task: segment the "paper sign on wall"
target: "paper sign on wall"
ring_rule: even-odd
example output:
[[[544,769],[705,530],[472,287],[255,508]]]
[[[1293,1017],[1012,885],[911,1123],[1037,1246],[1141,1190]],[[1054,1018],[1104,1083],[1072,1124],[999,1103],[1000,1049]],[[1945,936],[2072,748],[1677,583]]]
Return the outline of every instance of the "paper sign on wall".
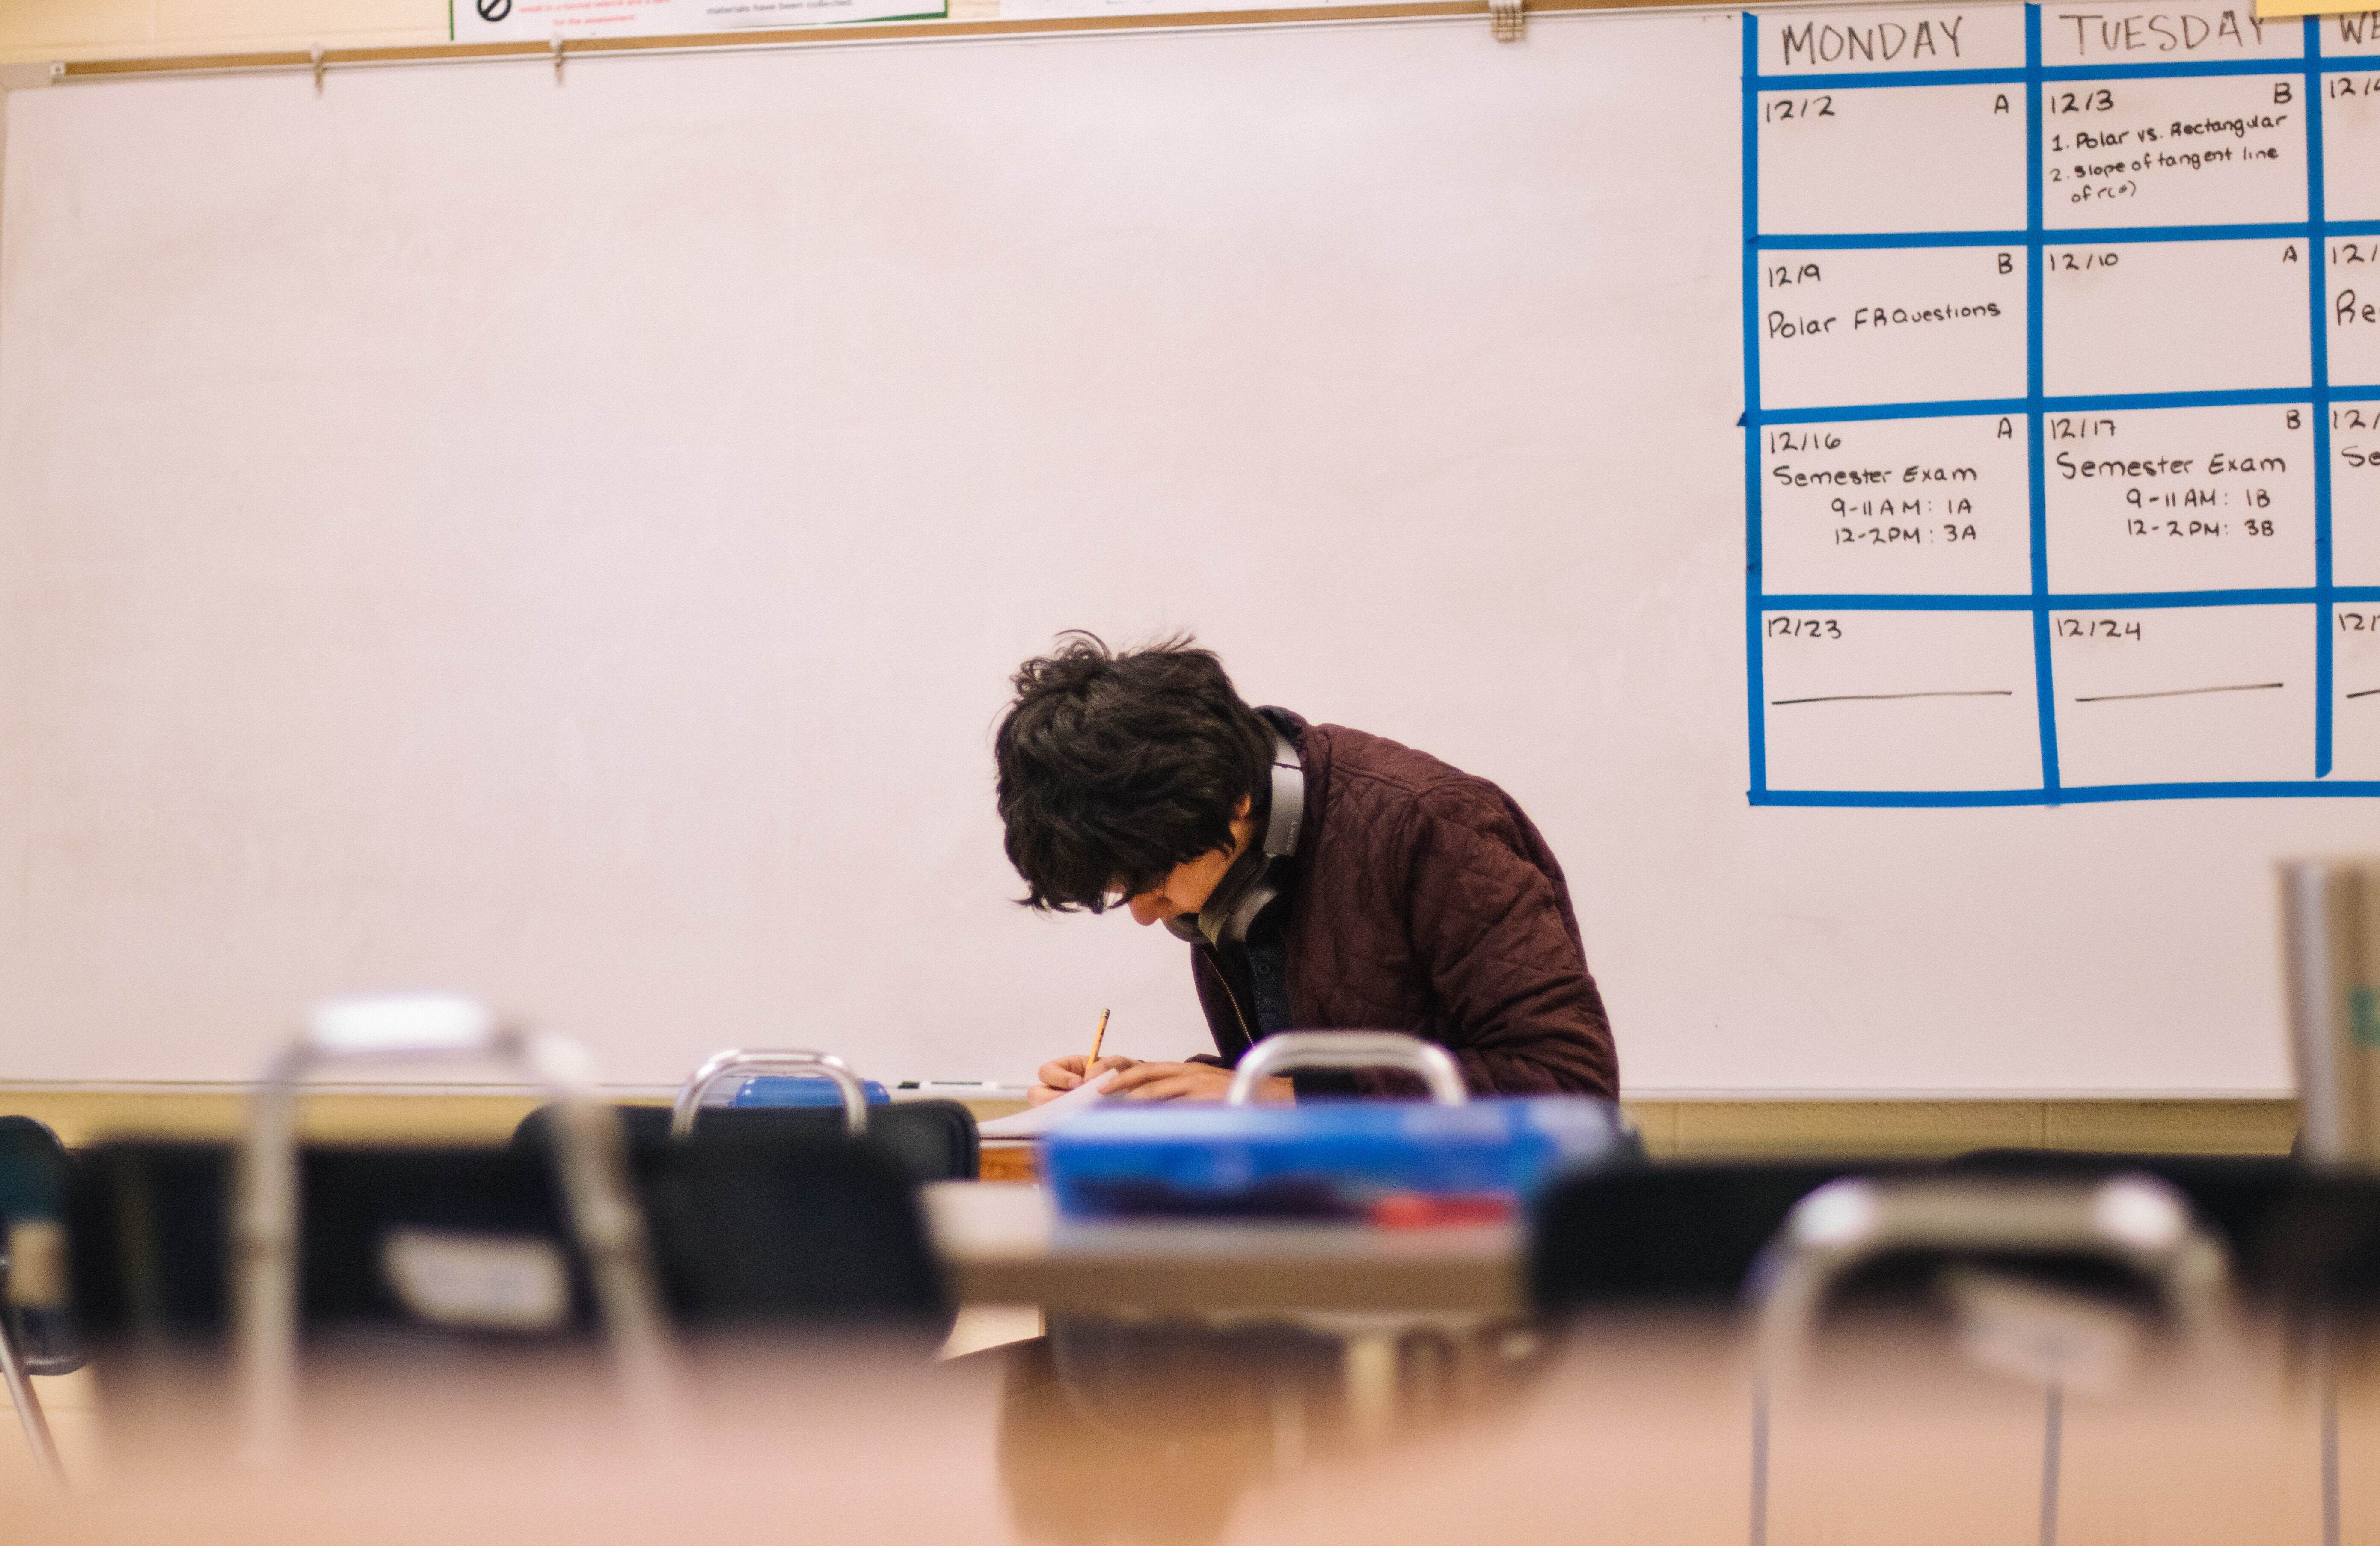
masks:
[[[558,36],[565,38],[675,34],[944,17],[948,0],[450,0],[450,38],[460,42],[543,41]]]

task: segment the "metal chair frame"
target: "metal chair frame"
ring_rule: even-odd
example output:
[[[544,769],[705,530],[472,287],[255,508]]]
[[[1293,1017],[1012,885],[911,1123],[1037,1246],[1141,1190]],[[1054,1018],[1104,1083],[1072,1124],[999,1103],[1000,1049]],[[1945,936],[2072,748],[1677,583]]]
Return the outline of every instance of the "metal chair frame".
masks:
[[[1925,1249],[2073,1254],[2098,1258],[2130,1269],[2158,1289],[2186,1347],[2204,1350],[2220,1335],[2230,1300],[2230,1272],[2224,1250],[2196,1224],[2187,1202],[2174,1188],[2149,1176],[2127,1173],[2093,1183],[2001,1180],[1844,1178],[1821,1187],[1797,1203],[1752,1275],[1759,1362],[1754,1410],[1752,1541],[1760,1546],[1767,1537],[1770,1395],[1773,1384],[1800,1377],[1828,1296],[1852,1271],[1891,1251]],[[2039,1521],[2040,1546],[2056,1546],[2064,1386],[2054,1379],[2046,1384]]]
[[[50,1485],[63,1487],[66,1480],[55,1442],[30,1377],[32,1370],[18,1335],[17,1283],[12,1272],[17,1249],[25,1238],[25,1226],[12,1227],[7,1239],[0,1242],[0,1284],[7,1289],[7,1303],[0,1308],[0,1380],[4,1380],[29,1448],[42,1477]]]
[[[1404,1033],[1356,1031],[1294,1031],[1278,1033],[1257,1043],[1242,1058],[1226,1096],[1226,1104],[1242,1105],[1253,1103],[1263,1080],[1294,1069],[1352,1069],[1372,1068],[1391,1068],[1413,1073],[1423,1079],[1437,1105],[1466,1105],[1469,1095],[1458,1064],[1443,1046]]]
[[[600,1097],[589,1057],[576,1043],[506,1027],[486,1007],[466,997],[427,994],[351,997],[325,1001],[310,1012],[304,1035],[270,1063],[251,1098],[234,1202],[236,1347],[244,1428],[243,1456],[254,1465],[283,1465],[295,1450],[298,1396],[299,1181],[294,1121],[301,1080],[323,1067],[480,1058],[509,1064],[537,1082],[560,1106],[554,1156],[569,1224],[588,1262],[596,1301],[630,1412],[651,1434],[674,1410],[674,1368],[641,1214],[625,1166],[625,1143],[618,1116]]]
[[[697,1068],[682,1083],[674,1099],[670,1134],[674,1141],[692,1138],[705,1096],[713,1086],[729,1079],[760,1074],[824,1077],[835,1083],[842,1099],[847,1134],[856,1137],[864,1134],[868,1122],[868,1105],[864,1084],[844,1061],[832,1054],[798,1049],[735,1049],[719,1052]]]

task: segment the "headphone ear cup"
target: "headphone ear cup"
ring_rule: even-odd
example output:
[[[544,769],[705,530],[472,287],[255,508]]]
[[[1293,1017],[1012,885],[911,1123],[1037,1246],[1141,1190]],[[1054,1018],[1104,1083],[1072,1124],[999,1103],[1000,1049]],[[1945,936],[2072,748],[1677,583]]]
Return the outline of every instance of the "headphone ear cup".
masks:
[[[1197,931],[1211,944],[1244,942],[1246,927],[1278,892],[1278,888],[1265,883],[1271,860],[1253,846],[1239,857],[1220,880],[1197,917]]]
[[[1281,893],[1281,880],[1272,873],[1275,860],[1294,853],[1304,814],[1305,782],[1303,763],[1292,743],[1277,731],[1275,756],[1270,774],[1268,827],[1263,844],[1251,846],[1229,868],[1198,914],[1195,932],[1173,931],[1186,938],[1203,937],[1211,945],[1245,942],[1248,928]]]

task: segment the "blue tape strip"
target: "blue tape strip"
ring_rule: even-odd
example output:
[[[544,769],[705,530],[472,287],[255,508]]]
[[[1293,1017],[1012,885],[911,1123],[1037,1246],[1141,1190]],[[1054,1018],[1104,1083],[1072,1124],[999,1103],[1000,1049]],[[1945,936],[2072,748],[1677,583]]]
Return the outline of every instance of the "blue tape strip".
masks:
[[[1838,72],[1800,75],[1759,75],[1752,78],[1755,92],[1789,96],[1822,91],[2020,83],[2027,78],[2024,69],[2014,67],[1912,71]]]
[[[1764,250],[1841,250],[1969,247],[2066,246],[2307,238],[2313,229],[2307,222],[2248,224],[2138,227],[2049,227],[2030,231],[1982,230],[1961,232],[1781,234],[1759,236],[1755,244]]]
[[[2046,82],[2061,83],[2109,80],[2248,76],[2294,76],[2304,66],[2299,58],[2283,56],[2263,60],[2210,61],[2178,65],[2089,65],[2046,66],[2039,73]]]
[[[2048,614],[2044,421],[2045,374],[2044,299],[2046,255],[2039,249],[2045,221],[2045,192],[2043,172],[2040,7],[2037,4],[2025,6],[2027,127],[2027,239],[2034,246],[2027,261],[2028,525],[2037,726],[2043,790],[2054,794],[2060,783],[2053,660]]]
[[[2309,410],[2313,421],[2314,481],[2316,678],[2313,768],[2316,779],[2328,778],[2334,767],[2334,674],[2331,461],[2327,403],[2329,370],[2327,355],[2326,199],[2319,20],[2308,16],[2303,24],[2308,66],[2302,79],[2307,99],[2303,118],[2307,134],[2310,319],[2313,401]]]
[[[2026,413],[2034,405],[2030,397],[1888,404],[1841,405],[1767,409],[1754,417],[1763,424],[1802,424]],[[2312,387],[2228,391],[2044,396],[2038,405],[2046,413],[2100,412],[2151,408],[2312,404],[2316,396]],[[2350,388],[2333,390],[2332,397],[2380,389]]]
[[[1771,594],[1764,598],[1769,612],[1851,610],[1901,611],[2040,610],[2045,611],[2155,610],[2229,606],[2314,605],[2324,593],[2312,586],[2240,588],[2153,592],[2062,593],[2046,591],[2018,593],[1884,593]],[[2380,600],[2380,587],[2353,587],[2331,593],[2336,599]]]
[[[1893,808],[1929,808],[2045,805],[2194,798],[2380,797],[2380,781],[2271,781],[2188,782],[2118,785],[2066,785],[2058,790],[1913,791],[1852,791],[1770,790],[1755,803],[1782,806],[1843,806]]]
[[[1748,796],[1756,803],[1767,790],[1762,617],[1762,423],[1760,412],[1758,277],[1758,100],[1753,85],[1758,70],[1758,18],[1748,10],[1742,17],[1742,213],[1745,241],[1742,274],[1744,410],[1742,417],[1746,489],[1745,586],[1746,687],[1749,721]]]
[[[2063,83],[2086,81],[2244,76],[2294,76],[2305,66],[2301,59],[2287,56],[2262,60],[2217,60],[2168,64],[2046,66],[1895,72],[1883,70],[1779,75],[1763,74],[1754,78],[1754,90],[1761,93],[1789,95],[1809,92],[2014,83],[2034,81]]]

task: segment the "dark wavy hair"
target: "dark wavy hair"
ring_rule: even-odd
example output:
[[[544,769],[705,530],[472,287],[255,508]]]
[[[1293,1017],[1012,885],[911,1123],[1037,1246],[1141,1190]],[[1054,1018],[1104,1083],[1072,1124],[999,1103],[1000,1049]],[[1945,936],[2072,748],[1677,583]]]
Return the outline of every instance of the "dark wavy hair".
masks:
[[[1117,653],[1093,634],[1072,630],[1060,635],[1053,653],[1024,661],[1012,679],[1015,696],[996,731],[997,796],[1008,856],[1029,889],[1021,904],[1040,912],[1101,911],[1119,886],[1127,897],[1153,888],[1178,864],[1232,844],[1231,822],[1244,796],[1260,824],[1267,811],[1274,733],[1270,725],[1239,696],[1218,658],[1185,634]]]

